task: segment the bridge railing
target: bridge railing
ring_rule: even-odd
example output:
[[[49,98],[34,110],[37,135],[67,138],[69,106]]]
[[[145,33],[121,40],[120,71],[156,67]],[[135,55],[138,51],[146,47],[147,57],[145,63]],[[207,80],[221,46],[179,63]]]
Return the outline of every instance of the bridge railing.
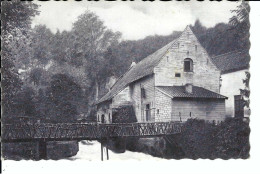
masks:
[[[156,136],[174,134],[182,132],[182,123],[178,122],[153,122],[151,123],[114,123],[110,124],[88,123],[60,123],[56,124],[48,123],[22,124],[6,124],[2,125],[2,140],[7,141],[43,139],[49,140],[76,139],[86,139],[91,140],[104,138],[119,137],[135,137]]]

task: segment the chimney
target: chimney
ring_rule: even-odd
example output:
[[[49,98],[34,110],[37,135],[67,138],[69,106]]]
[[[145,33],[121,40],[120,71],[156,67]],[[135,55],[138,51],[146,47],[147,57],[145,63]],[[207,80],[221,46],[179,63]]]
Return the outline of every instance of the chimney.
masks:
[[[130,68],[131,68],[137,64],[133,61],[130,66]]]
[[[189,83],[185,85],[185,92],[188,93],[193,93],[193,85]]]

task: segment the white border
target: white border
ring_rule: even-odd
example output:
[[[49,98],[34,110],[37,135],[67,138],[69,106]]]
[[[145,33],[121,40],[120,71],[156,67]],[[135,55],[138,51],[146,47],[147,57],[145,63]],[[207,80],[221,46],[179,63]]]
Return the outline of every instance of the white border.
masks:
[[[102,173],[107,174],[111,173],[116,174],[118,173],[123,174],[146,173],[153,174],[176,173],[180,174],[184,173],[203,174],[221,174],[225,173],[232,174],[247,174],[260,173],[259,167],[260,135],[259,137],[260,121],[260,103],[259,99],[260,95],[260,56],[259,52],[260,48],[260,41],[259,43],[260,35],[260,3],[256,2],[250,2],[251,6],[251,12],[250,16],[251,24],[251,48],[250,52],[251,56],[251,66],[250,71],[252,75],[250,84],[251,90],[251,107],[252,111],[251,120],[251,133],[250,137],[251,149],[250,153],[251,157],[247,160],[193,160],[172,160],[150,161],[134,161],[130,160],[122,161],[91,162],[87,161],[70,161],[66,160],[54,161],[42,161],[38,162],[32,161],[2,161],[2,169],[4,174],[36,174],[56,173],[69,174],[88,173],[92,174],[97,173],[101,174]]]

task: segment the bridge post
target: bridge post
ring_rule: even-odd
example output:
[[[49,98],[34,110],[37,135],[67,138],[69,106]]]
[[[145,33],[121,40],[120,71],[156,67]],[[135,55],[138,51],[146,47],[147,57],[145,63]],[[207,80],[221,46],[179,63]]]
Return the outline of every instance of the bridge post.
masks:
[[[108,146],[108,143],[107,141],[106,147],[107,159],[108,161],[109,159]]]
[[[103,144],[101,139],[101,159],[103,162]]]
[[[39,143],[39,150],[38,148],[39,154],[39,159],[42,159],[47,160],[47,142],[45,140],[41,140],[37,143]]]

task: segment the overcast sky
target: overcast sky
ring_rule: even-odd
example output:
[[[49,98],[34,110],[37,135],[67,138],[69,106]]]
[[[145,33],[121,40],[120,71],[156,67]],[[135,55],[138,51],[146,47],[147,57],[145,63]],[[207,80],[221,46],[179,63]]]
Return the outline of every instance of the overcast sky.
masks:
[[[150,35],[167,35],[172,33],[172,31],[180,31],[190,24],[194,24],[195,20],[198,19],[202,22],[202,24],[208,27],[213,27],[216,23],[223,22],[227,22],[232,15],[230,10],[234,10],[239,3],[226,1],[218,2],[199,2],[195,1],[181,2],[176,1],[168,2],[154,1],[156,2],[145,2],[137,0],[133,2],[124,2],[120,1],[112,2],[89,2],[86,0],[79,2],[72,0],[61,2],[49,1],[45,2],[36,2],[42,6],[39,9],[40,15],[33,19],[33,26],[39,24],[44,24],[54,32],[58,29],[61,31],[66,30],[71,30],[73,22],[75,22],[78,16],[88,10],[95,12],[105,24],[108,28],[114,31],[121,31],[123,39],[135,40],[143,38]]]

